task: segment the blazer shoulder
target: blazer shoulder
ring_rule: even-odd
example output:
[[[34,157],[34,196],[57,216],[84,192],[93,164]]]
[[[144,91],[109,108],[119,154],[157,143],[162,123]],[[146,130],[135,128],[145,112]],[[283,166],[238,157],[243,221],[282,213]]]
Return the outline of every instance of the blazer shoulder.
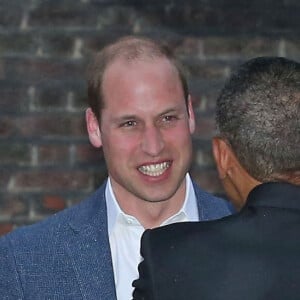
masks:
[[[198,207],[199,216],[199,220],[202,221],[218,219],[223,217],[228,216],[236,212],[234,207],[233,206],[230,202],[222,198],[216,196],[201,189],[197,183],[193,182],[193,185],[197,201]]]
[[[10,233],[9,233],[0,239],[0,243],[4,243],[5,240],[10,242],[11,246],[15,249],[21,251],[25,250],[27,246],[30,249],[34,248],[35,243],[38,246],[44,245],[47,247],[52,244],[53,240],[57,241],[62,239],[67,236],[71,229],[75,231],[86,227],[93,226],[91,227],[101,226],[101,223],[106,222],[107,217],[106,216],[105,189],[105,184],[104,184],[89,197],[83,200],[79,203],[71,207],[65,209],[43,220],[31,225],[27,225],[16,229]]]

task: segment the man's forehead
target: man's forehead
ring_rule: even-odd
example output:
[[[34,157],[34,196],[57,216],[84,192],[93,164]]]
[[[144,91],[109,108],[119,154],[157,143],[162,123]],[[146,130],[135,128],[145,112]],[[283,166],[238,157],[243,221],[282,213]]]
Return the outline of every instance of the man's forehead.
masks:
[[[108,73],[112,73],[110,72],[115,69],[124,70],[129,71],[127,70],[132,69],[145,65],[150,66],[148,65],[167,68],[175,72],[176,73],[178,73],[177,69],[174,63],[167,58],[168,57],[158,56],[143,56],[135,58],[132,59],[120,56],[120,57],[116,58],[109,63],[105,68],[104,77],[106,77]]]

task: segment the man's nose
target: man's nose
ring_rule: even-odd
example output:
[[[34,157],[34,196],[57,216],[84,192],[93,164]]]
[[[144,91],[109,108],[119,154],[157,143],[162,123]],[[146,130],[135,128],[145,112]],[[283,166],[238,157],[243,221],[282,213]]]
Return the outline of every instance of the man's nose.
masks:
[[[161,132],[160,129],[154,126],[153,126],[145,128],[143,133],[142,142],[141,146],[143,151],[149,155],[154,157],[155,156],[159,155],[162,150],[164,146],[164,140]]]

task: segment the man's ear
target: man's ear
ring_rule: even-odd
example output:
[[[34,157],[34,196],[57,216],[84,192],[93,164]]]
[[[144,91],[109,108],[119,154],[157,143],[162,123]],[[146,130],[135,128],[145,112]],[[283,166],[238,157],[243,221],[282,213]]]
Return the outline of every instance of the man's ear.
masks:
[[[227,176],[227,172],[230,167],[231,159],[231,150],[227,143],[221,138],[217,137],[214,137],[212,141],[212,147],[213,153],[217,168],[219,176],[221,180],[225,178]]]
[[[89,139],[91,143],[94,147],[98,148],[102,146],[102,141],[100,128],[99,123],[96,117],[91,108],[87,108],[86,113],[86,123]]]
[[[261,184],[257,180],[250,176],[246,170],[242,166],[239,162],[231,148],[222,138],[216,137],[213,140],[213,153],[216,163],[219,175],[226,193],[231,200],[234,205],[239,209],[245,204],[247,198],[249,193],[256,185]]]
[[[191,134],[193,134],[195,130],[195,118],[192,104],[192,100],[190,95],[188,95],[188,100],[187,104],[188,104],[189,122],[189,129]]]

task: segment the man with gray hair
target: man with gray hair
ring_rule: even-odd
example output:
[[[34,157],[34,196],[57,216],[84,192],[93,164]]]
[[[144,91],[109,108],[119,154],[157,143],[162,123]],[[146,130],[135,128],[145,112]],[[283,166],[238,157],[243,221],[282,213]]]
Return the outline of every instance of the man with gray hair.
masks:
[[[300,289],[300,161],[300,64],[284,58],[276,57],[263,57],[253,59],[245,63],[232,75],[219,96],[217,103],[216,121],[219,133],[213,140],[213,151],[220,178],[229,197],[237,207],[242,208],[238,214],[214,221],[175,224],[160,228],[146,231],[143,235],[141,253],[145,260],[139,265],[140,279],[135,281],[134,300],[214,299],[248,300],[263,299],[299,299]]]

